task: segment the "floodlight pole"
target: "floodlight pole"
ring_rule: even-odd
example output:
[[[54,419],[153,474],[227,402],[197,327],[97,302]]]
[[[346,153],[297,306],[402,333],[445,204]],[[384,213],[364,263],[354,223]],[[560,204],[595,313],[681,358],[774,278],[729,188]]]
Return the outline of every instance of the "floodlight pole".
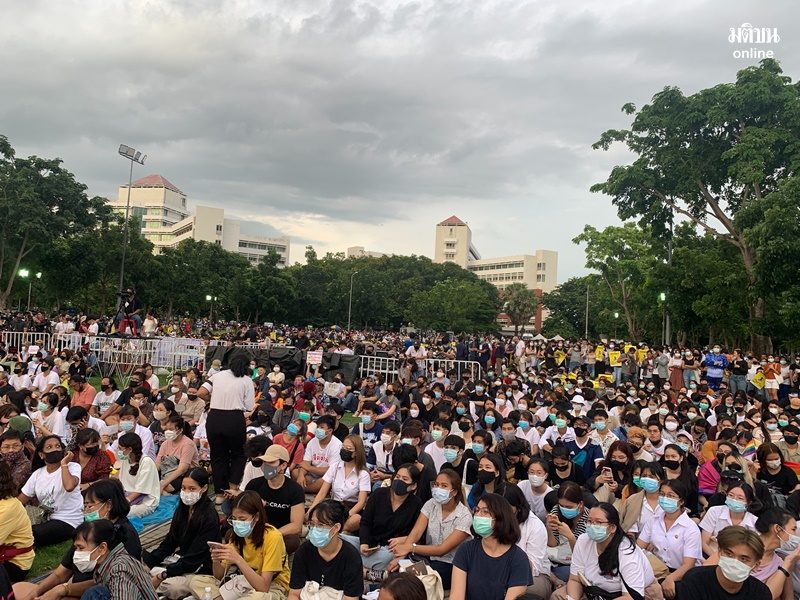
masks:
[[[133,167],[135,161],[143,165],[146,156],[141,156],[141,153],[133,151],[133,149],[124,145],[120,145],[119,154],[130,161],[129,183],[127,191],[127,199],[124,226],[124,242],[122,252],[116,310],[118,313],[122,302],[122,294],[124,283],[125,266],[127,247],[129,243],[129,227],[130,207]]]

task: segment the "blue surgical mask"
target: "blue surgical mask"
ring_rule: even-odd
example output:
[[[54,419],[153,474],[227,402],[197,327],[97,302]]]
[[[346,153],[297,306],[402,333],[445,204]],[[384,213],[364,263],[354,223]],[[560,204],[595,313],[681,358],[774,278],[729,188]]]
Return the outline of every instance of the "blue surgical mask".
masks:
[[[252,521],[248,520],[232,520],[231,523],[232,528],[235,534],[240,537],[243,538],[247,537],[252,531],[253,525]]]
[[[747,508],[746,502],[736,499],[728,497],[725,502],[726,506],[728,507],[731,512],[740,513],[746,512]]]
[[[479,386],[475,386],[475,391],[478,393],[482,393],[484,390],[484,386],[483,386],[477,385]]]
[[[645,492],[652,493],[659,489],[659,481],[656,479],[648,477],[640,477],[640,486]]]
[[[362,424],[366,425],[370,423],[372,421],[372,417],[369,415],[363,415],[362,414],[361,419]]]
[[[494,416],[492,415],[486,415],[484,419],[486,424],[489,425],[490,425],[494,424],[496,420]]]
[[[316,527],[313,526],[309,528],[308,539],[315,547],[320,548],[327,546],[330,542],[331,538],[330,530],[326,528]]]
[[[676,445],[683,450],[683,451],[688,453],[689,449],[689,445],[685,443],[677,442],[676,441]]]
[[[297,435],[299,432],[299,427],[293,423],[290,423],[287,427],[287,432],[291,435]]]
[[[119,424],[119,428],[124,431],[130,431],[134,428],[135,424],[133,421],[120,421]]]
[[[524,430],[529,428],[529,422],[526,420],[521,420],[518,422],[518,426],[522,429]]]
[[[485,452],[485,448],[484,444],[480,443],[473,443],[472,445],[472,449],[474,453],[474,454],[479,455],[483,454]]]
[[[665,513],[671,514],[678,510],[679,505],[678,500],[664,496],[659,496],[658,503],[659,505]]]
[[[456,449],[446,448],[443,453],[444,457],[447,462],[451,463],[456,460],[458,456],[458,452]]]
[[[594,428],[598,431],[602,431],[605,430],[606,426],[606,422],[604,421],[598,421],[593,423]]]
[[[466,409],[463,407],[456,407],[456,413],[460,416],[462,416],[466,413]]]
[[[326,437],[327,433],[325,430],[317,429],[315,431],[315,436],[318,440],[322,440]]]
[[[435,502],[439,504],[443,504],[447,503],[450,499],[450,491],[446,489],[442,488],[436,488],[435,486],[432,490],[432,497]]]
[[[608,526],[604,524],[603,525],[597,524],[588,524],[585,530],[589,538],[593,541],[597,543],[601,543],[608,538]]]
[[[559,510],[564,517],[568,519],[572,519],[578,516],[580,509],[579,507],[571,508],[567,508],[559,505]]]

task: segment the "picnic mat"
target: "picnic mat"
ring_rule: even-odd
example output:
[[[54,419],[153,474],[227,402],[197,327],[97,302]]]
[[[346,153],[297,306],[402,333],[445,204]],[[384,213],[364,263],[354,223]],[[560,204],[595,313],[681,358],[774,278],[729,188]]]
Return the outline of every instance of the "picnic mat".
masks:
[[[143,517],[129,517],[129,520],[137,532],[141,534],[144,529],[170,521],[174,514],[180,501],[179,496],[175,495],[161,496],[159,505],[153,513]]]

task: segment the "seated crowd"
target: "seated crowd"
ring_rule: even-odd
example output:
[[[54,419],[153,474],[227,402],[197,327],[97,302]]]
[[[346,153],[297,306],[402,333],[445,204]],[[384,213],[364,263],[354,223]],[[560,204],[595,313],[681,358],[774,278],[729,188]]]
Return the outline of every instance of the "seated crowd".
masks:
[[[99,391],[90,390],[84,374],[46,375],[54,367],[49,355],[16,363],[13,381],[0,371],[0,562],[17,598],[310,600],[329,597],[358,599],[368,590],[380,588],[379,599],[425,599],[427,585],[447,592],[452,600],[622,598],[624,600],[748,598],[748,600],[789,600],[800,595],[800,400],[795,379],[783,399],[756,389],[728,391],[727,377],[709,382],[700,370],[684,385],[637,370],[617,380],[612,372],[595,380],[581,363],[571,369],[504,359],[474,379],[471,371],[439,369],[429,372],[412,360],[393,376],[369,376],[347,386],[341,373],[330,372],[327,382],[314,367],[304,373],[285,373],[281,365],[249,361],[240,352],[225,367],[215,360],[206,372],[193,368],[172,374],[163,385],[149,364],[136,369],[122,391],[114,379],[102,378]],[[134,521],[157,512],[165,497],[177,497],[168,533],[156,548],[143,549]],[[25,581],[39,548],[71,540],[72,545],[49,576],[35,583]],[[32,379],[30,360],[38,358]]]

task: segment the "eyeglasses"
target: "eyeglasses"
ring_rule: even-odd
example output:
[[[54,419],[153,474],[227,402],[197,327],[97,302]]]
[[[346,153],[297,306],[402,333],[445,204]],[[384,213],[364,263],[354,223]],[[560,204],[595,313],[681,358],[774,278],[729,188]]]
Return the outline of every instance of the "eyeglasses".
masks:
[[[476,507],[473,511],[473,515],[484,516],[493,517],[492,513],[487,509],[486,508],[482,508]]]
[[[587,520],[586,523],[588,525],[608,525],[611,524],[607,521]]]

